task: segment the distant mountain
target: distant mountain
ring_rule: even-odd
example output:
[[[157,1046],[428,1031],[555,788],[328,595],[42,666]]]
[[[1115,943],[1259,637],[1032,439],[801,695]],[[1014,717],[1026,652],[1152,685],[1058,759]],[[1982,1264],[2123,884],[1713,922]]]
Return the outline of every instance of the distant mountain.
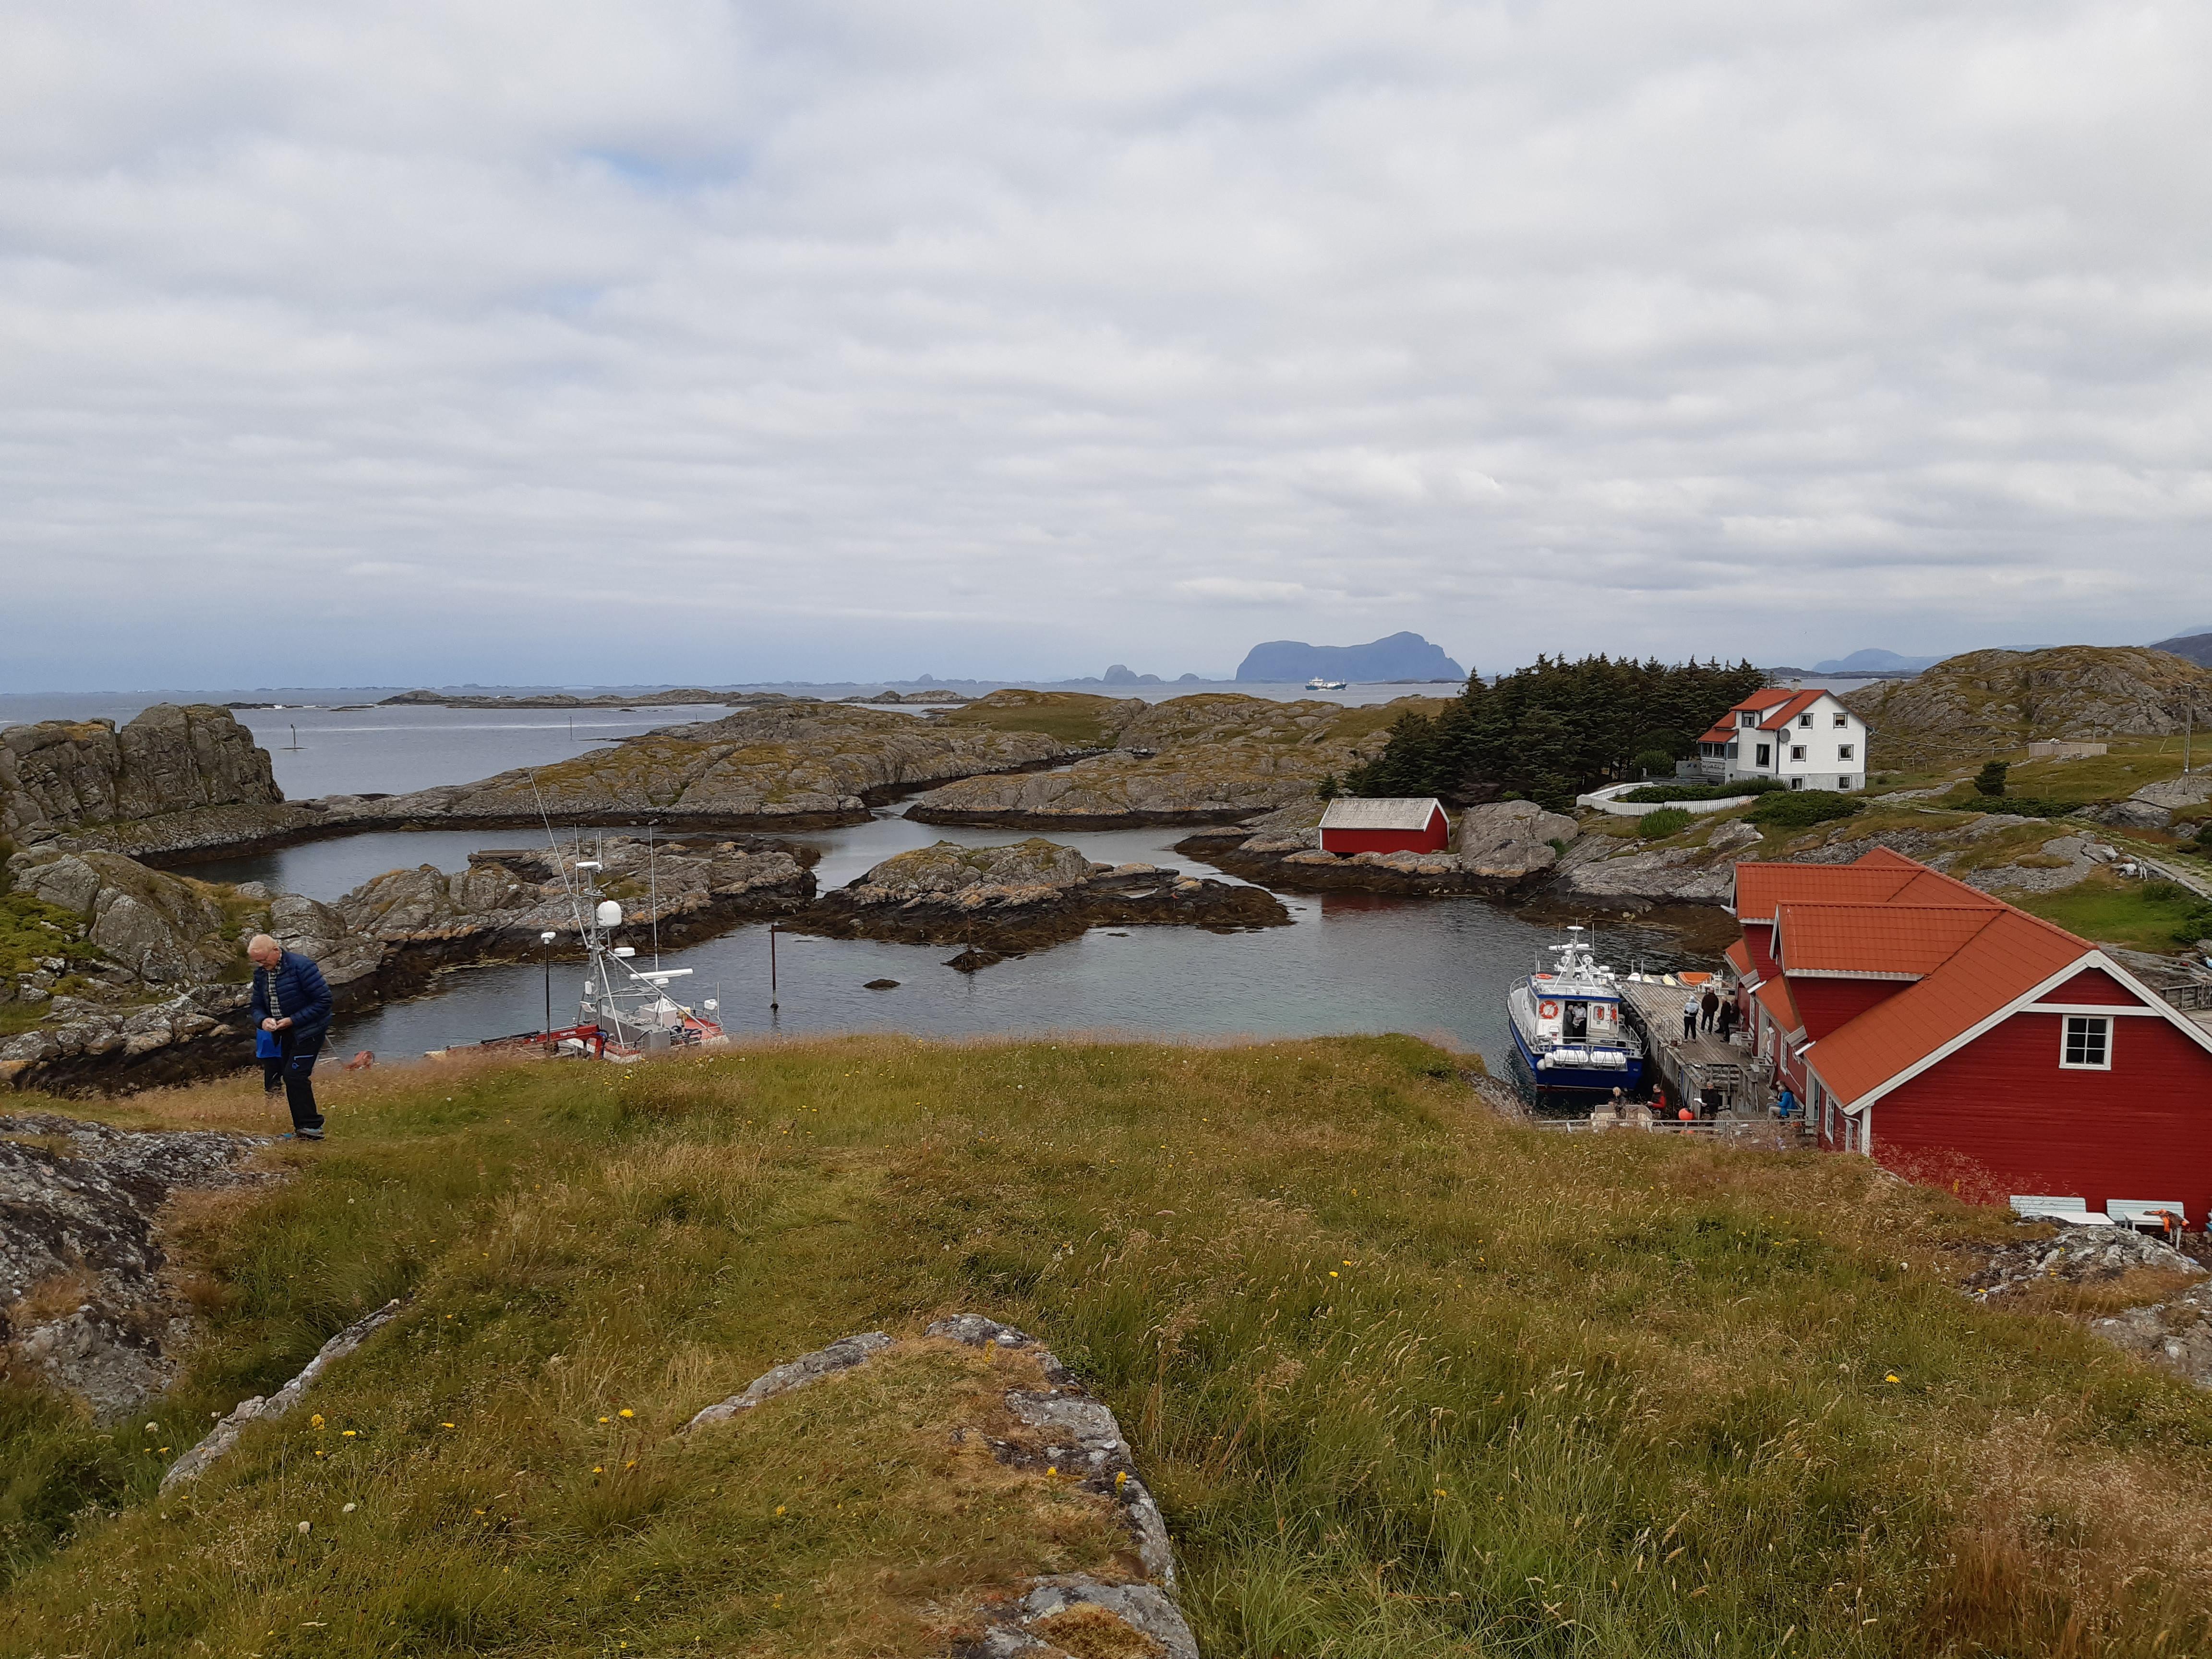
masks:
[[[1907,657],[1885,649],[1868,648],[1856,651],[1842,659],[1826,660],[1814,664],[1814,672],[1819,673],[1886,672],[1917,672],[1945,659],[1942,656]]]
[[[2150,648],[2169,652],[2203,665],[2212,666],[2212,628],[2191,629],[2154,643]]]
[[[1315,646],[1302,641],[1278,641],[1256,645],[1237,670],[1237,681],[1296,684],[1317,676],[1349,682],[1370,683],[1437,680],[1464,681],[1468,672],[1440,648],[1413,632],[1402,632],[1363,645],[1340,647]]]

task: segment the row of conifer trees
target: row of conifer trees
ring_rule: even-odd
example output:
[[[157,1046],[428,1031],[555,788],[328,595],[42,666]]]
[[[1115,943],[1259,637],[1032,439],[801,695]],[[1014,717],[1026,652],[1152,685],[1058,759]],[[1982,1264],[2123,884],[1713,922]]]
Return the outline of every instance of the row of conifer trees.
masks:
[[[1564,811],[1577,793],[1604,782],[1651,773],[1671,775],[1673,761],[1694,754],[1697,738],[1734,704],[1764,684],[1764,674],[1750,664],[1638,662],[1599,655],[1572,662],[1545,657],[1489,684],[1473,673],[1458,698],[1433,717],[1410,711],[1394,723],[1383,752],[1343,779],[1343,793],[1363,797],[1434,795],[1455,806],[1520,797]]]

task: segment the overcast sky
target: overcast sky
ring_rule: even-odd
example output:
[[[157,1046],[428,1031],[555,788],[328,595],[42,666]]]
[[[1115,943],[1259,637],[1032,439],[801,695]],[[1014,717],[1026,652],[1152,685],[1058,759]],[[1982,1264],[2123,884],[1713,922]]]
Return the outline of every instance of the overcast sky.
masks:
[[[1871,645],[1913,653],[2037,641],[2144,641],[2212,618],[2212,7],[2104,0],[1417,3],[714,3],[706,1],[10,4],[0,10],[0,689],[549,680],[574,683],[1229,670],[1260,639],[1346,643],[1412,628],[1486,670],[1592,648],[1804,662]]]

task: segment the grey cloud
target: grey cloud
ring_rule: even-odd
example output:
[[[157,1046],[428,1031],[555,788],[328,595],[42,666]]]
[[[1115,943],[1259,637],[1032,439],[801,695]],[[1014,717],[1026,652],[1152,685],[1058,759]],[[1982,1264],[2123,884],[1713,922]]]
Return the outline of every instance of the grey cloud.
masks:
[[[1751,5],[834,5],[267,6],[21,8],[0,22],[0,550],[9,599],[52,619],[0,669],[11,684],[217,681],[220,649],[275,568],[288,572],[277,676],[712,678],[1225,665],[1258,631],[1348,639],[1408,625],[1488,665],[1578,647],[1820,656],[1875,642],[1909,652],[2022,637],[2154,638],[2173,608],[2212,613],[2208,465],[2212,21],[2179,4]],[[584,629],[494,628],[549,612]]]

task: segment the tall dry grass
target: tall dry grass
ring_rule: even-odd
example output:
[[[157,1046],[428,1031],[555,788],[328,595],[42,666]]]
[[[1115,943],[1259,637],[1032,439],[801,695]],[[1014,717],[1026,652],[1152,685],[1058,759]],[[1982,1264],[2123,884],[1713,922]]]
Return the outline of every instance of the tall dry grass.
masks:
[[[1560,1138],[1500,1124],[1456,1080],[1455,1059],[1404,1038],[1194,1047],[1103,1042],[927,1044],[889,1038],[769,1044],[725,1058],[621,1069],[517,1066],[344,1079],[332,1091],[336,1140],[292,1154],[299,1177],[189,1242],[220,1296],[191,1376],[151,1417],[169,1444],[215,1408],[279,1381],[356,1310],[404,1291],[409,1313],[320,1392],[321,1431],[294,1420],[256,1434],[190,1498],[157,1504],[140,1428],[99,1429],[21,1389],[0,1396],[0,1521],[15,1568],[0,1652],[309,1651],[904,1651],[927,1635],[915,1607],[1080,1547],[1040,1522],[954,1502],[914,1440],[931,1411],[884,1384],[836,1393],[710,1455],[672,1431],[772,1364],[851,1331],[980,1310],[1036,1329],[1115,1406],[1176,1534],[1190,1616],[1212,1654],[2200,1654],[2212,1600],[2212,1407],[2053,1317],[1978,1308],[1948,1282],[1993,1216],[1841,1158],[1733,1152],[1670,1137]],[[210,1122],[237,1104],[219,1090],[131,1108]],[[793,1529],[793,1491],[831,1505]]]

